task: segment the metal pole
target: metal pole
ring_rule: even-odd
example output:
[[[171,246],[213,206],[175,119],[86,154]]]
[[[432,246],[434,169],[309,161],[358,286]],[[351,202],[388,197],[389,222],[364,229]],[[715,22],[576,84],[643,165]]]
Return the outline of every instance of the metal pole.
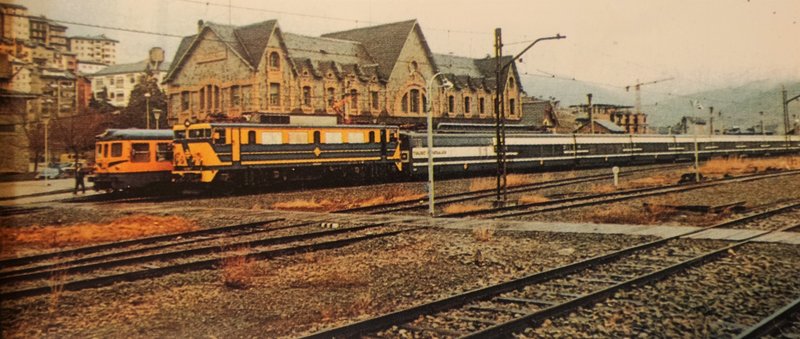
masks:
[[[48,117],[44,119],[45,131],[44,130],[45,155],[45,168],[43,172],[44,174],[45,182],[45,186],[49,186],[48,179],[48,174],[47,170],[49,167],[49,156],[48,139],[49,121],[49,117]]]
[[[146,129],[150,129],[150,114],[149,109],[150,93],[145,93],[146,103]]]
[[[699,162],[699,149],[697,135],[697,124],[696,115],[695,113],[693,117],[694,123],[693,122],[694,136],[694,162],[695,179],[696,183],[700,183]],[[700,109],[699,106],[698,109]]]
[[[435,193],[434,178],[433,147],[433,129],[432,106],[433,84],[436,77],[441,75],[444,73],[438,72],[432,76],[428,82],[428,94],[426,97],[427,123],[427,139],[428,173],[428,187],[429,213],[431,216],[435,216]],[[447,87],[448,83],[444,86]]]
[[[505,134],[504,97],[505,79],[501,79],[501,74],[505,74],[506,69],[537,43],[544,40],[563,39],[567,37],[556,34],[555,36],[539,38],[535,40],[524,49],[505,64],[502,63],[502,44],[501,29],[496,27],[495,32],[496,75],[496,100],[495,104],[496,130],[497,177],[496,204],[500,205],[505,203],[506,197],[506,178],[506,153]]]
[[[761,132],[762,136],[765,135],[764,124],[764,119],[763,121],[764,113],[763,111],[760,111],[761,121],[760,119],[761,128]]]
[[[504,142],[501,131],[504,127],[501,110],[503,109],[503,88],[501,80],[502,62],[502,45],[501,28],[495,28],[495,34],[496,78],[496,94],[495,107],[496,135],[495,148],[497,165],[496,182],[496,205],[502,204],[502,198],[501,193],[503,184],[502,179],[503,175],[504,147]]]
[[[714,134],[713,115],[714,108],[713,106],[709,106],[709,134],[710,136]]]
[[[587,94],[588,102],[587,108],[588,112],[590,121],[590,128],[591,134],[595,134],[594,118],[593,114],[592,99],[593,95],[590,93]]]
[[[432,109],[431,105],[432,89],[433,82],[436,76],[441,75],[438,73],[431,77],[431,78],[428,82],[428,94],[426,98],[427,104],[427,146],[428,168],[428,187],[429,213],[431,216],[435,216],[434,187],[434,170],[432,150],[433,148],[433,129],[432,125],[433,121],[432,116]]]

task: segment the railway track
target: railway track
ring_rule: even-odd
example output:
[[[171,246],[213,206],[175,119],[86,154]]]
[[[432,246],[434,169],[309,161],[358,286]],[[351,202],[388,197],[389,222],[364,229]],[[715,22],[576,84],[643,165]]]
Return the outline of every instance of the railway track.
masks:
[[[132,281],[182,272],[209,269],[219,266],[224,260],[236,257],[229,254],[246,248],[250,253],[243,256],[250,259],[263,259],[325,249],[337,248],[366,240],[390,236],[417,229],[394,231],[379,230],[387,223],[375,223],[364,225],[250,240],[161,252],[165,247],[159,246],[155,253],[141,254],[149,251],[132,250],[79,259],[13,271],[5,272],[0,281],[4,291],[0,294],[0,298],[9,299],[46,294],[51,290],[50,281],[54,277],[78,277],[62,285],[64,289],[73,291],[104,286],[121,281]],[[167,265],[154,268],[163,262]],[[282,245],[290,245],[287,247],[273,248]],[[295,227],[311,223],[291,225]],[[98,276],[97,272],[108,272]]]
[[[755,325],[745,330],[736,337],[738,339],[753,339],[772,336],[772,337],[795,338],[800,338],[800,298],[798,298],[763,319]]]
[[[728,251],[745,245],[757,238],[775,231],[786,231],[800,226],[794,225],[759,232],[755,235],[733,244],[717,242],[698,246],[696,241],[682,238],[710,229],[726,227],[770,217],[800,207],[800,201],[748,216],[700,229],[638,245],[564,266],[494,285],[477,289],[414,307],[310,335],[305,338],[380,337],[410,337],[417,338],[450,337],[486,338],[506,336],[542,321],[600,301],[621,290],[629,289],[662,279],[670,275],[725,255]]]
[[[531,203],[453,213],[438,215],[442,217],[457,218],[472,216],[480,216],[486,218],[505,218],[522,216],[567,209],[616,202],[638,198],[701,189],[724,184],[744,182],[784,176],[800,174],[799,170],[774,173],[754,174],[738,177],[721,179],[694,184],[677,184],[624,190],[606,193],[602,193]]]
[[[596,174],[581,177],[553,180],[546,182],[539,182],[515,186],[508,188],[507,192],[511,194],[524,193],[544,189],[613,179],[613,174]],[[425,199],[414,199],[375,205],[351,208],[337,211],[335,213],[365,213],[369,214],[390,213],[426,209],[428,201],[426,197]],[[496,194],[495,188],[478,190],[469,192],[463,192],[438,196],[436,200],[438,206],[455,203],[492,197]],[[619,175],[621,177],[627,177],[637,173],[665,170],[686,167],[682,164],[680,165],[667,165],[651,166],[643,168],[627,170]]]

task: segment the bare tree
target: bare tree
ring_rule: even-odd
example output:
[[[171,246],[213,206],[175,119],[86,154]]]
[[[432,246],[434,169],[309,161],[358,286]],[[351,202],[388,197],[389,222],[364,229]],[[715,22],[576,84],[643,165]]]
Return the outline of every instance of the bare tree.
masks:
[[[51,127],[50,131],[54,144],[68,151],[74,155],[75,159],[79,159],[81,153],[93,149],[95,142],[95,137],[103,131],[108,125],[108,116],[104,114],[84,114],[60,118],[51,122]]]

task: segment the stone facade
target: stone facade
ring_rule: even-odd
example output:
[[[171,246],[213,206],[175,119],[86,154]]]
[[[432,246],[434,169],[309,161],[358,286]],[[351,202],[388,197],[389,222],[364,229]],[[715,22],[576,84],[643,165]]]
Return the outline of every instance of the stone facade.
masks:
[[[183,39],[165,79],[169,99],[168,114],[171,123],[182,123],[186,121],[203,121],[219,117],[236,118],[249,117],[251,121],[272,122],[287,121],[286,116],[336,116],[339,122],[369,123],[418,124],[425,121],[428,95],[428,80],[439,72],[432,96],[432,111],[438,122],[487,122],[493,119],[495,90],[494,59],[475,59],[433,55],[418,23],[414,20],[326,34],[321,37],[312,37],[283,32],[275,20],[239,27],[199,22],[197,34]],[[520,94],[521,90],[515,64],[504,75],[506,96],[505,111],[509,120],[518,120],[521,115]],[[445,78],[455,85],[452,89],[441,88]],[[452,67],[452,60],[469,67]]]
[[[0,143],[6,147],[7,152],[4,157],[0,157],[0,173],[23,173],[28,171],[28,161],[30,154],[25,128],[28,100],[35,98],[34,95],[0,89]]]

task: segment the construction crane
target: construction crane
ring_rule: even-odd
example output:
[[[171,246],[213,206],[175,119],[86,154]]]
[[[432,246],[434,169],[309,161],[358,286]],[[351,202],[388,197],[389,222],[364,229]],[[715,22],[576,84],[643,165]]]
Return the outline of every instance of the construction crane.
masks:
[[[637,78],[637,83],[633,85],[625,86],[626,92],[630,91],[630,87],[634,87],[636,94],[635,109],[637,114],[642,114],[641,107],[641,94],[640,87],[646,85],[650,85],[675,79],[672,77],[669,78],[666,78],[653,81],[645,82],[640,82]]]

